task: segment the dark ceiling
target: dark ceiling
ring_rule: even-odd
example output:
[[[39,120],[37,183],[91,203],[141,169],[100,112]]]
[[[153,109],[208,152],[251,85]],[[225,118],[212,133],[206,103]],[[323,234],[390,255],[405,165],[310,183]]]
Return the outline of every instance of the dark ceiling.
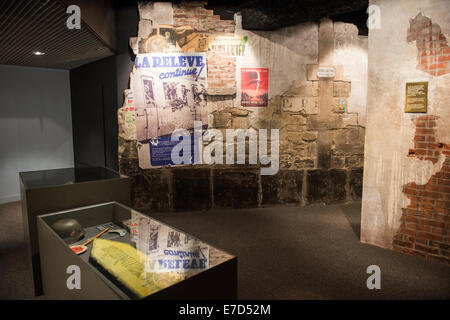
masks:
[[[242,15],[242,28],[249,30],[272,30],[305,22],[310,21],[317,21],[326,17],[331,18],[336,21],[339,20],[356,24],[360,30],[360,34],[367,34],[366,23],[367,17],[366,10],[368,6],[368,0],[267,0],[210,0],[209,7],[215,10],[216,14],[221,14],[222,18],[232,19],[234,13],[240,11]]]
[[[75,29],[69,30],[65,24],[70,15],[66,13],[67,7],[62,1],[54,0],[1,0],[0,5],[0,64],[41,67],[69,69],[115,54],[83,21],[80,30]],[[36,51],[44,52],[46,54],[38,56],[32,53]]]
[[[0,64],[69,69],[115,54],[124,52],[123,48],[128,48],[128,37],[137,35],[137,1],[118,0],[0,0]],[[367,34],[365,23],[367,19],[366,9],[368,5],[368,0],[243,0],[210,0],[207,6],[224,19],[233,19],[234,13],[241,11],[243,28],[250,30],[272,30],[308,21],[317,21],[322,18],[329,17],[336,21],[350,22],[357,25],[361,34]],[[82,30],[69,29],[65,26],[69,15],[66,11],[68,4],[78,4],[82,9]],[[42,56],[33,55],[35,51],[45,52]],[[174,4],[182,1],[174,0]]]

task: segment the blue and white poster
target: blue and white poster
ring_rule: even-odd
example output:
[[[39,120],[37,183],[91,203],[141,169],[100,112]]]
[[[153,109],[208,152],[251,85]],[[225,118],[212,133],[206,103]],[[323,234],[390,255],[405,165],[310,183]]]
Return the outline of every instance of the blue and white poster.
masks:
[[[171,141],[171,134],[166,136],[159,137],[150,140],[149,144],[150,150],[150,163],[152,167],[172,165],[175,165],[172,160],[171,154],[173,149],[180,141]],[[189,130],[190,136],[191,145],[190,152],[191,150],[190,164],[200,163],[199,159],[200,153],[199,143],[201,143],[201,135],[200,137],[193,134],[193,130]]]
[[[139,154],[141,168],[147,168],[158,166],[171,165],[170,151],[177,143],[171,141],[170,136],[176,130],[180,129],[189,130],[193,128],[195,121],[200,121],[207,126],[208,113],[206,97],[207,81],[206,54],[201,52],[194,52],[190,53],[161,53],[137,54],[131,78],[130,85],[134,95],[134,104],[136,115],[136,131],[137,139],[140,145]]]

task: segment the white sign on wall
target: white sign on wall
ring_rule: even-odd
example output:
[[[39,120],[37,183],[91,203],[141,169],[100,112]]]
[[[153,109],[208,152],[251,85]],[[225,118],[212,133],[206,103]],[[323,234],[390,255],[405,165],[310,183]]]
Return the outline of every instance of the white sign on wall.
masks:
[[[319,67],[317,70],[317,77],[320,78],[334,78],[335,76],[335,69],[331,67]]]

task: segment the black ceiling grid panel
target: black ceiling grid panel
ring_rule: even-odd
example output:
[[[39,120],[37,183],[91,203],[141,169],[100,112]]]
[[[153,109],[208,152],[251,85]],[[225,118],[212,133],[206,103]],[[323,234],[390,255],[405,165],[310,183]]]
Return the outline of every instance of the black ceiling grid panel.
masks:
[[[67,69],[71,69],[82,65],[115,54],[86,24],[81,21],[81,29],[67,29],[66,22],[70,15],[66,13],[67,6],[58,0],[2,0],[0,4],[0,64],[40,67]],[[46,54],[38,56],[32,53],[36,51],[40,51]]]

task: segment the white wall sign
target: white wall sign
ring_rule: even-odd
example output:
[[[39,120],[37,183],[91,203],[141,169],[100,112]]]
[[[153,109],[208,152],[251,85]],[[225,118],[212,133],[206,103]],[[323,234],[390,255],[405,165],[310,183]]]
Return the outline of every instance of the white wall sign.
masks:
[[[317,70],[317,77],[322,78],[334,78],[335,76],[335,69],[331,67],[319,67]]]

